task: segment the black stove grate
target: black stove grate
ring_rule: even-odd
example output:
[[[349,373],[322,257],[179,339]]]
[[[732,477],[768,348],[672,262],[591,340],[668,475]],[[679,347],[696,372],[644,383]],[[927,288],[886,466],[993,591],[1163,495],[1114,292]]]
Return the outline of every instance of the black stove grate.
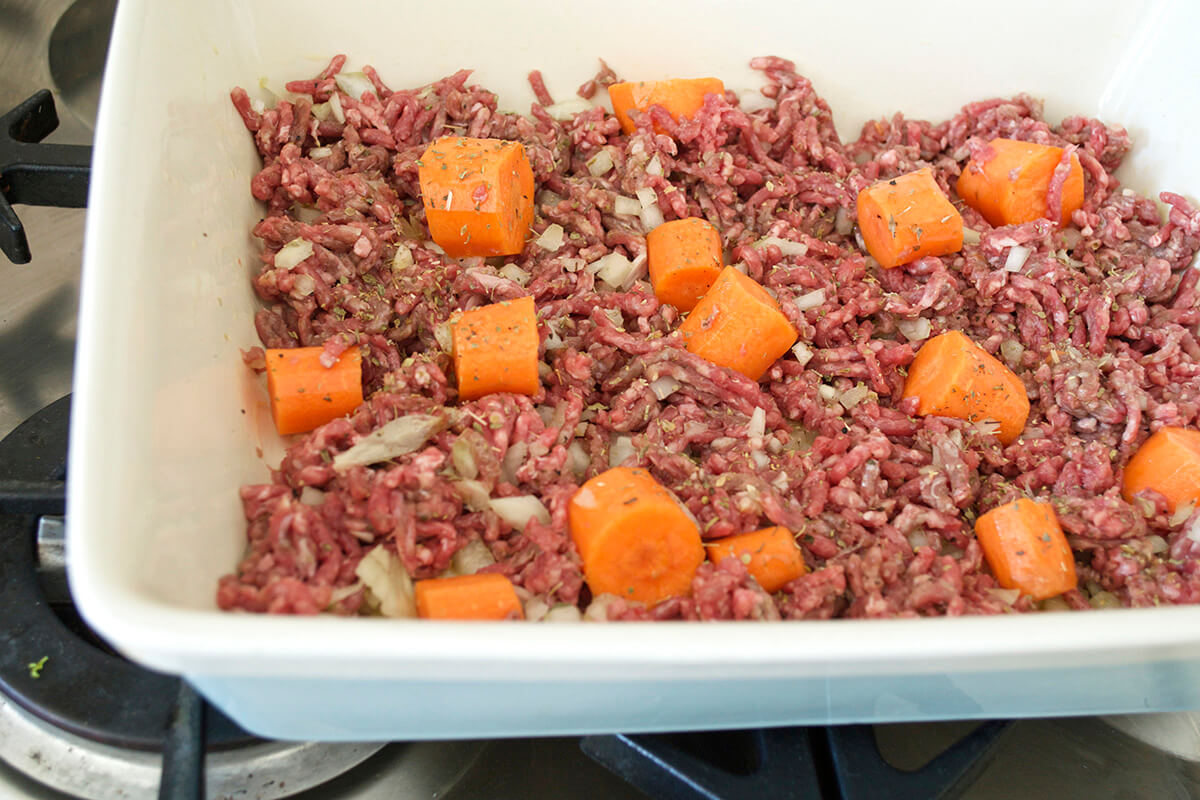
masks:
[[[669,797],[675,800],[757,800],[768,797],[783,800],[946,800],[956,796],[986,765],[1008,721],[987,721],[919,769],[905,772],[890,765],[880,753],[871,725],[786,728],[677,734],[596,736],[584,738],[580,746],[586,754],[651,797]]]
[[[69,732],[110,745],[143,750],[161,750],[180,694],[180,679],[142,669],[97,644],[70,607],[55,608],[46,599],[37,575],[36,527],[39,516],[64,514],[67,442],[70,402],[68,395],[40,411],[0,441],[0,691],[40,718]],[[206,732],[211,747],[222,748],[256,741],[221,714],[213,712]]]

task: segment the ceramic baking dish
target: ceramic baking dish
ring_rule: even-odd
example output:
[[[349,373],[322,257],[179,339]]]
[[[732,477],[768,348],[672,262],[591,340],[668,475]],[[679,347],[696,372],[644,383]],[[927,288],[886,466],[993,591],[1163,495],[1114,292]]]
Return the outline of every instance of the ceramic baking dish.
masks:
[[[260,161],[229,99],[229,90],[315,74],[334,52],[348,52],[353,64],[372,63],[392,86],[418,85],[468,65],[508,109],[528,109],[527,70],[541,68],[552,92],[565,98],[606,59],[623,77],[716,75],[739,91],[761,85],[746,63],[759,53],[791,57],[830,102],[843,135],[853,137],[866,119],[902,110],[909,116],[943,119],[969,100],[1024,91],[1045,98],[1048,118],[1083,112],[1127,125],[1137,146],[1119,176],[1135,189],[1200,194],[1200,156],[1192,143],[1200,118],[1191,53],[1200,7],[1186,2],[959,3],[642,2],[404,3],[210,0],[202,2],[123,0],[118,8],[99,118],[88,216],[69,470],[69,575],[78,607],[95,629],[133,660],[188,677],[215,703],[253,732],[284,738],[394,739],[1087,713],[1200,708],[1200,607],[990,618],[731,624],[576,625],[442,624],[375,619],[286,618],[218,613],[213,598],[217,578],[236,564],[245,540],[237,486],[264,479],[280,451],[259,385],[242,363],[238,349],[256,344],[249,280],[257,244],[247,232],[262,213],[247,189]]]

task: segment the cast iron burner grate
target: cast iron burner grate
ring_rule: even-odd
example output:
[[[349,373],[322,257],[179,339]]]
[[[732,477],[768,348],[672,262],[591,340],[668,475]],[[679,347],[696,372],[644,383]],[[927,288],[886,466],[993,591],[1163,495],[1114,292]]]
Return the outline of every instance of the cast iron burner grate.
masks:
[[[593,736],[585,738],[580,745],[586,754],[651,797],[678,800],[759,800],[766,797],[790,800],[945,800],[956,796],[986,765],[1008,721],[986,721],[918,770],[904,771],[891,766],[880,753],[871,725],[863,725],[646,735]]]

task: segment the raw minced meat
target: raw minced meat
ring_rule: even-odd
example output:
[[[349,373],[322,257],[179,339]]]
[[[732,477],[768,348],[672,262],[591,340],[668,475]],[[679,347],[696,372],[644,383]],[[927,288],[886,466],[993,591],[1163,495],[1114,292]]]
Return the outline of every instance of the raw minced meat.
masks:
[[[355,568],[366,552],[382,546],[417,580],[443,574],[466,543],[482,540],[495,561],[479,569],[507,574],[526,597],[588,609],[587,619],[778,619],[996,613],[1039,609],[1032,600],[998,588],[972,532],[975,515],[1023,493],[1053,502],[1076,555],[1080,584],[1053,605],[1071,607],[1200,602],[1200,544],[1187,536],[1192,520],[1128,504],[1118,492],[1124,463],[1150,433],[1165,425],[1196,426],[1200,412],[1200,289],[1191,262],[1200,244],[1200,212],[1179,194],[1162,193],[1166,220],[1155,201],[1120,186],[1113,175],[1131,145],[1124,129],[1081,117],[1045,122],[1040,102],[1025,96],[972,103],[941,124],[895,117],[868,122],[855,142],[840,142],[829,106],[788,60],[760,57],[767,107],[745,112],[734,94],[709,96],[700,112],[681,123],[655,108],[630,135],[599,105],[560,122],[545,111],[551,99],[538,72],[529,77],[538,98],[527,117],[499,111],[496,97],[462,71],[428,86],[394,92],[368,67],[362,77],[375,88],[356,99],[339,90],[340,55],[316,78],[287,84],[291,98],[257,111],[244,90],[231,95],[264,161],[249,187],[267,212],[253,230],[264,246],[254,288],[264,303],[255,324],[264,347],[322,346],[331,360],[348,347],[362,348],[367,402],[355,412],[296,439],[268,484],[242,487],[250,543],[244,561],[218,585],[219,606],[250,611],[361,614],[373,607]],[[691,595],[646,608],[616,597],[590,598],[566,523],[567,503],[582,481],[609,467],[617,437],[622,464],[646,468],[692,512],[708,540],[776,524],[795,531],[810,571],[771,596],[733,558],[697,571]],[[618,199],[651,188],[666,219],[703,216],[720,230],[729,259],[777,295],[801,343],[757,382],[686,352],[674,332],[681,314],[658,301],[643,278],[625,292],[604,286],[587,266],[614,252],[640,264],[646,234],[640,216],[617,214]],[[429,241],[418,190],[417,159],[433,137],[452,134],[518,140],[525,146],[539,188],[531,240],[556,223],[566,235],[553,252],[532,243],[512,258],[449,258]],[[988,424],[914,415],[915,405],[900,398],[906,370],[924,336],[959,329],[1011,366],[1026,384],[1032,408],[1023,436],[1002,447]],[[1044,220],[994,229],[952,190],[968,158],[996,136],[1074,147],[1085,173],[1085,201],[1065,229]],[[542,387],[534,397],[499,394],[457,403],[444,331],[451,312],[524,295],[535,298],[541,331]],[[972,232],[961,252],[884,271],[865,254],[854,233],[855,197],[874,181],[928,166]],[[412,413],[446,414],[447,425],[414,452],[381,465],[335,468],[333,457],[388,421]],[[488,508],[487,497],[538,496],[549,515],[517,531]],[[292,266],[275,265],[275,253],[297,237],[312,243],[312,255]],[[579,90],[584,98],[616,79],[606,66]],[[1030,250],[1017,272],[1004,269],[1015,245]],[[612,168],[593,176],[587,165],[603,149]],[[754,409],[765,411],[765,434],[749,430]],[[262,367],[256,347],[246,362]]]

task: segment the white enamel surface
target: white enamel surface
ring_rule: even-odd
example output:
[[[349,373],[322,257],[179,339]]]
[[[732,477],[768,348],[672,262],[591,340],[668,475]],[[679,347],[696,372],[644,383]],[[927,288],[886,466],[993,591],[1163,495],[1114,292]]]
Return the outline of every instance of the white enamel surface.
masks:
[[[1100,113],[1134,132],[1137,150],[1121,176],[1134,187],[1200,195],[1200,159],[1189,145],[1198,122],[1191,38],[1200,27],[1197,6],[1182,2],[1040,4],[890,3],[694,2],[681,6],[617,0],[603,13],[570,2],[344,3],[336,10],[310,2],[123,2],[119,6],[100,115],[87,235],[71,449],[69,570],[78,606],[96,628],[129,656],[159,669],[190,674],[220,704],[257,730],[279,731],[286,703],[250,678],[290,677],[280,688],[328,705],[320,725],[288,729],[295,735],[448,735],[704,725],[707,719],[740,723],[975,715],[999,705],[1012,714],[1200,706],[1195,681],[1162,687],[1160,664],[1191,672],[1200,653],[1200,608],[1012,618],[747,625],[454,625],[375,620],[288,619],[218,614],[213,603],[216,579],[236,565],[245,539],[237,486],[264,479],[279,453],[261,388],[240,361],[239,349],[257,344],[252,319],[257,304],[248,283],[258,249],[248,230],[262,213],[247,191],[258,157],[227,96],[235,84],[257,93],[260,76],[280,91],[285,80],[315,74],[334,52],[347,52],[352,69],[371,62],[392,86],[418,85],[465,66],[501,95],[502,108],[526,110],[531,99],[524,73],[540,67],[556,100],[567,100],[604,57],[624,78],[718,75],[734,90],[761,85],[746,63],[755,54],[792,57],[831,105],[844,138],[853,138],[865,120],[903,110],[910,117],[945,118],[969,100],[1024,91],[1046,98],[1047,117]],[[481,679],[519,683],[447,721],[436,703],[411,703],[410,682]],[[538,703],[538,681],[563,681],[562,697],[592,685],[596,700],[565,725],[531,713],[502,725],[505,714]],[[1071,669],[1083,664],[1133,671],[1111,693],[1057,705],[1051,696],[1071,687]],[[744,681],[802,679],[823,683],[822,695],[744,708]],[[346,686],[369,678],[376,697],[409,698],[404,720],[381,732]],[[955,700],[885,702],[889,690],[920,674],[961,683]],[[634,698],[685,677],[724,687],[661,703],[649,714]],[[1015,669],[988,698],[969,675]],[[1038,691],[1022,690],[1029,670],[1039,670]]]

